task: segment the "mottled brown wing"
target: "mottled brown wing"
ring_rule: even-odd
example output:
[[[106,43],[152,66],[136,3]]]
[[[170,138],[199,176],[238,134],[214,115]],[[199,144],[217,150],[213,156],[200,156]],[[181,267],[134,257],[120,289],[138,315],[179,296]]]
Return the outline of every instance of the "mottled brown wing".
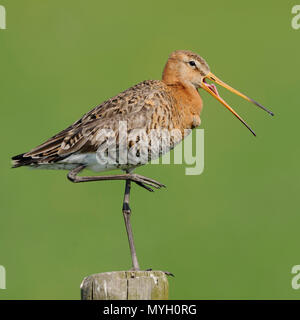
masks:
[[[139,128],[143,128],[148,129],[154,127],[158,117],[164,118],[165,123],[169,121],[171,114],[170,106],[172,105],[171,97],[168,93],[167,87],[163,82],[154,80],[148,80],[140,83],[133,87],[106,101],[86,114],[72,125],[51,138],[39,146],[26,153],[13,158],[15,161],[14,165],[17,166],[23,165],[21,160],[24,159],[24,165],[39,163],[44,163],[55,162],[60,160],[71,154],[79,152],[91,152],[96,151],[99,145],[96,139],[97,133],[102,129],[107,129],[118,130],[119,121],[127,121],[128,131]]]
[[[126,121],[128,133],[133,129],[141,129],[139,128],[149,129],[153,123],[153,115],[157,114],[169,119],[170,113],[171,97],[168,93],[167,86],[160,81],[145,81],[127,90],[105,102],[88,113],[81,119],[80,125],[70,131],[63,141],[58,152],[59,156],[69,155],[78,152],[95,152],[98,148],[100,144],[104,142],[104,139],[101,139],[101,129],[108,129],[113,130],[117,139],[118,135],[120,121]]]

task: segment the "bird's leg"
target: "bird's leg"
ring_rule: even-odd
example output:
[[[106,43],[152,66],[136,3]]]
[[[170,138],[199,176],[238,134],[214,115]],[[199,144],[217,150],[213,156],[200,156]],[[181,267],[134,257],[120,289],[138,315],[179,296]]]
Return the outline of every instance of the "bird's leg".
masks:
[[[149,191],[153,191],[149,186],[159,189],[166,186],[157,181],[143,176],[142,175],[134,174],[130,172],[126,172],[126,174],[105,176],[77,176],[86,166],[82,165],[74,169],[69,172],[67,176],[69,180],[75,183],[84,182],[96,181],[117,180],[126,180],[125,190],[122,210],[124,219],[129,242],[130,249],[132,261],[132,270],[140,270],[137,258],[133,237],[132,227],[130,222],[131,210],[129,204],[130,197],[131,181],[135,182],[135,183]],[[172,275],[170,272],[164,272],[167,274]]]
[[[117,175],[99,176],[78,176],[78,175],[85,167],[86,166],[82,165],[74,169],[69,172],[67,176],[69,180],[75,183],[84,182],[98,181],[117,180],[121,180],[132,181],[149,191],[154,191],[150,188],[152,187],[158,189],[159,189],[166,186],[153,179],[137,174],[133,173],[129,173]]]
[[[130,220],[131,214],[131,210],[129,204],[130,198],[131,180],[126,180],[125,190],[122,210],[126,228],[129,244],[132,262],[132,270],[136,270],[134,271],[140,270],[139,264],[137,258],[134,242],[132,229]]]

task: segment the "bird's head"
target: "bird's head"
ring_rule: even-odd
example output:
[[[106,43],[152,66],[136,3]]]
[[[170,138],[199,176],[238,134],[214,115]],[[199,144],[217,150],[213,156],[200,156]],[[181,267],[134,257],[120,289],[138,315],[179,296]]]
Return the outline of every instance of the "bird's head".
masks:
[[[201,88],[209,93],[220,102],[238,118],[255,136],[254,131],[249,126],[221,97],[220,96],[215,85],[207,83],[207,79],[208,79],[220,85],[250,102],[256,105],[273,116],[274,114],[259,103],[243,94],[225,83],[213,74],[205,60],[197,54],[186,50],[178,50],[171,53],[164,69],[163,76],[163,81],[168,84],[174,84],[179,83],[185,86],[197,89]]]
[[[197,89],[200,88],[203,81],[206,76],[210,73],[210,69],[208,65],[204,59],[198,55],[190,51],[182,50],[178,50],[171,53],[167,62],[164,72],[163,76],[164,80],[172,82],[180,82],[188,86],[193,86]]]

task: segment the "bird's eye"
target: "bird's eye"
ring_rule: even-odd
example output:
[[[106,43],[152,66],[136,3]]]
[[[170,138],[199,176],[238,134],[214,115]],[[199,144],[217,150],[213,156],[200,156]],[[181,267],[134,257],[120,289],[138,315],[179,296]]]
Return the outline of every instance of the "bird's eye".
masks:
[[[189,65],[195,67],[193,66],[197,66],[196,65],[195,61],[189,61]]]

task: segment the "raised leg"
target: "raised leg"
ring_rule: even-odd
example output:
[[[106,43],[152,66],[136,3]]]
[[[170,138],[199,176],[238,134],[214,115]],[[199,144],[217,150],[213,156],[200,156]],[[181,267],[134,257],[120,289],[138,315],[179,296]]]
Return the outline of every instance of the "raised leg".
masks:
[[[153,179],[137,174],[133,173],[129,173],[117,175],[99,176],[78,176],[78,175],[85,167],[86,166],[82,165],[70,171],[67,176],[69,180],[75,183],[86,182],[98,181],[117,180],[129,180],[134,182],[140,186],[148,190],[149,191],[153,191],[152,187],[158,189],[159,189],[166,186],[157,181]]]
[[[125,190],[123,204],[123,208],[122,210],[126,228],[129,244],[132,262],[132,270],[140,270],[139,264],[137,258],[134,242],[132,229],[130,220],[131,214],[131,210],[129,204],[130,198],[131,180],[126,180]]]

